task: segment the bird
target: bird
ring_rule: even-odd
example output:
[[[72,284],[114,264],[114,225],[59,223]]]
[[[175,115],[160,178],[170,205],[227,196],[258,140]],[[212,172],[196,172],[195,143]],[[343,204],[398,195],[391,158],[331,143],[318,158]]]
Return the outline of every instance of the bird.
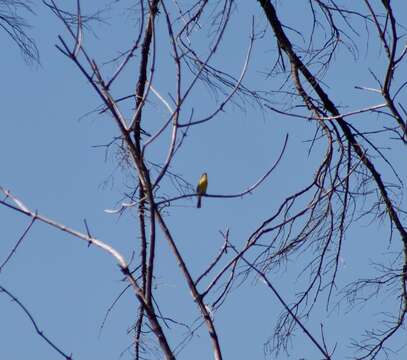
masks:
[[[208,177],[207,173],[203,173],[200,178],[198,183],[196,191],[198,195],[197,205],[197,209],[201,207],[201,201],[202,195],[206,194],[206,192],[208,184]]]

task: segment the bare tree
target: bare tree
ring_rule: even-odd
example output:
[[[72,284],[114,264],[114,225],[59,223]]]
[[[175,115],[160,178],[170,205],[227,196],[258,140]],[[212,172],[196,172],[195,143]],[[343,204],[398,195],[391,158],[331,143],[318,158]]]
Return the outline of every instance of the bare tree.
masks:
[[[24,18],[20,14],[21,10],[33,14],[34,14],[30,1],[2,0],[0,2],[0,29],[11,38],[11,39],[19,48],[24,58],[28,62],[39,62],[39,52],[33,38],[28,35],[27,31],[30,26]]]
[[[404,337],[407,308],[407,244],[406,209],[402,197],[405,178],[405,148],[407,141],[405,58],[407,51],[402,13],[398,5],[386,0],[373,4],[367,0],[352,3],[320,0],[298,2],[297,6],[309,16],[303,24],[293,23],[292,9],[276,1],[262,0],[242,3],[231,0],[205,1],[139,1],[128,10],[137,21],[138,31],[130,35],[128,49],[107,63],[115,69],[111,72],[102,60],[95,59],[89,49],[80,0],[76,1],[76,9],[69,11],[53,0],[44,3],[60,21],[68,35],[58,37],[57,49],[74,64],[101,102],[100,113],[108,114],[117,127],[117,133],[107,149],[117,145],[121,159],[135,179],[125,200],[111,215],[137,210],[138,239],[133,248],[138,255],[137,266],[132,267],[126,257],[105,241],[93,237],[85,223],[87,232],[77,231],[30,209],[9,190],[0,188],[4,195],[1,204],[31,218],[31,222],[1,266],[5,266],[36,220],[43,222],[107,252],[118,264],[137,300],[138,312],[134,319],[133,336],[134,359],[146,357],[146,337],[152,336],[165,359],[176,359],[179,344],[172,344],[164,326],[166,320],[154,295],[155,275],[159,266],[156,257],[159,235],[165,238],[197,309],[198,320],[189,330],[187,340],[194,335],[195,328],[205,327],[215,360],[223,359],[221,335],[214,321],[215,316],[236,287],[242,284],[252,275],[264,283],[281,305],[282,312],[266,347],[274,356],[288,350],[296,329],[300,330],[323,359],[336,359],[333,334],[311,331],[306,321],[314,317],[322,303],[328,310],[345,302],[352,306],[390,293],[398,307],[382,313],[385,321],[352,342],[357,359],[373,359],[397,352],[392,340]],[[228,229],[221,232],[223,246],[197,277],[191,271],[192,259],[182,255],[177,238],[166,219],[173,206],[198,195],[174,163],[178,153],[188,150],[187,135],[218,118],[231,105],[244,109],[248,104],[281,119],[296,119],[314,127],[315,133],[304,151],[321,150],[316,167],[310,171],[308,184],[284,195],[285,199],[274,209],[257,214],[258,222],[242,244],[233,238]],[[384,248],[391,243],[395,249],[391,264],[373,264],[371,278],[358,277],[344,288],[338,288],[341,255],[352,231],[365,218],[389,225],[389,239],[380,239]],[[356,83],[352,84],[362,94],[373,93],[382,99],[378,102],[345,111],[339,95],[326,86],[324,78],[345,76],[336,61],[336,56],[345,50],[356,60],[365,47],[382,54],[380,69],[365,67],[376,87]],[[227,34],[240,7],[249,3],[255,14],[250,29],[238,29],[247,39],[247,52],[237,77],[226,68],[218,68],[215,54],[227,44]],[[305,279],[293,292],[291,300],[286,300],[270,277],[281,265],[290,268],[290,261],[300,254],[305,261],[298,275]],[[281,150],[257,181],[238,193],[229,194],[198,194],[215,201],[226,201],[230,198],[243,198],[259,190],[283,159],[288,145],[288,135],[281,143]],[[275,50],[272,55],[266,52],[268,92],[248,85],[247,74],[256,70],[259,55],[253,56],[254,48],[270,47],[271,42]],[[175,82],[164,86],[155,75],[158,60],[171,62]],[[118,95],[123,74],[130,69],[137,69],[133,92]],[[210,109],[188,103],[205,87],[215,96]],[[159,118],[160,124],[149,122],[149,102],[163,106],[167,115]],[[150,155],[150,148],[165,142],[167,146],[157,159]],[[169,58],[156,50],[166,45],[172,54]],[[66,360],[71,358],[45,338]],[[16,301],[16,296],[1,286],[2,291]],[[201,34],[207,35],[207,42],[202,50]],[[160,86],[171,88],[167,95],[159,91]],[[377,120],[374,125],[365,122],[374,115]],[[34,323],[30,313],[18,302]],[[167,183],[173,184],[169,193]]]

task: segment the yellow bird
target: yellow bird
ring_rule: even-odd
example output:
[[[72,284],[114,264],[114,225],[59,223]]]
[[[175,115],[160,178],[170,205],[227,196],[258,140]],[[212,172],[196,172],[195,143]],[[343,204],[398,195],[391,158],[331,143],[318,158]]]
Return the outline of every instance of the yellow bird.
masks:
[[[207,173],[203,173],[200,178],[198,183],[196,191],[198,195],[197,208],[200,208],[201,206],[201,201],[202,195],[206,194],[206,192],[208,184],[208,178]]]

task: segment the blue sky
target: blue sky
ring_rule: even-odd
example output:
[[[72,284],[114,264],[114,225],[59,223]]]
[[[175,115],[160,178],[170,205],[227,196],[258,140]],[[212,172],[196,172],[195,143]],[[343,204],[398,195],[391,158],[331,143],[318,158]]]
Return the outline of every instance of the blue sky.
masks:
[[[34,5],[37,16],[26,15],[33,27],[28,30],[40,48],[41,66],[27,66],[12,42],[2,32],[0,38],[4,49],[1,59],[0,185],[8,188],[31,208],[71,227],[84,231],[83,218],[87,219],[93,235],[112,245],[130,260],[138,239],[136,213],[133,209],[119,217],[104,210],[117,208],[134,181],[132,171],[118,165],[119,156],[114,148],[106,156],[105,149],[95,146],[109,143],[119,133],[110,116],[93,113],[83,116],[100,105],[99,99],[72,63],[54,48],[58,34],[68,38],[62,26],[42,4]],[[230,104],[213,120],[191,130],[172,164],[172,170],[194,186],[203,170],[209,173],[209,194],[233,194],[245,190],[270,168],[281,151],[285,136],[289,134],[288,149],[277,169],[258,190],[242,198],[226,199],[204,198],[201,210],[195,209],[195,198],[176,201],[164,214],[182,253],[189,262],[192,276],[198,276],[223,245],[219,232],[229,228],[232,243],[241,247],[250,235],[288,195],[310,182],[325,146],[320,142],[309,155],[307,142],[315,132],[315,123],[263,111],[250,102],[238,102],[239,106]],[[100,335],[99,330],[107,309],[126,284],[117,266],[111,258],[97,249],[42,224],[36,223],[14,257],[0,275],[0,284],[15,294],[30,310],[46,334],[75,359],[103,359],[132,358],[126,350],[133,338],[126,331],[132,326],[138,303],[131,292],[125,294],[111,313]],[[261,281],[251,276],[245,283],[235,288],[215,317],[226,359],[263,359],[264,345],[271,336],[281,306]],[[367,49],[362,47],[356,60],[343,46],[338,52],[333,67],[324,77],[326,89],[336,103],[347,106],[346,111],[380,103],[381,98],[354,89],[354,85],[375,86],[367,67],[383,72],[383,55],[373,44]],[[388,223],[380,224],[365,218],[349,229],[341,259],[339,288],[356,278],[372,274],[371,262],[389,259],[388,252],[399,250],[398,237],[388,244]],[[341,359],[352,354],[349,347],[350,337],[360,338],[363,330],[378,323],[379,312],[393,310],[394,300],[390,297],[371,300],[368,306],[347,313],[345,303],[327,314],[323,300],[314,310],[314,317],[305,324],[319,337],[319,324],[323,322],[330,347],[337,343],[336,358]],[[21,359],[30,356],[47,359],[58,357],[38,336],[22,311],[5,296],[0,296],[1,321],[0,326],[0,359]],[[161,233],[158,238],[156,293],[162,313],[178,321],[192,324],[199,315]],[[237,3],[223,46],[214,58],[214,64],[238,77],[247,51],[252,17],[258,32],[267,28],[256,1]],[[137,26],[125,11],[127,3],[112,4],[104,23],[94,23],[93,33],[86,33],[85,44],[100,65],[126,48]],[[245,84],[249,87],[269,91],[278,90],[282,77],[266,77],[276,57],[276,46],[271,32],[267,30],[264,39],[256,41]],[[307,258],[299,254],[289,260],[287,266],[268,274],[288,303],[307,278],[297,277]],[[165,35],[164,19],[160,17],[157,32],[157,62],[155,88],[166,96],[173,91],[174,73],[167,45],[159,36]],[[30,220],[0,206],[0,261],[7,255]],[[198,119],[214,109],[214,97],[205,86],[198,86],[187,103],[182,116],[185,122],[192,107]],[[207,359],[213,357],[205,328],[201,328],[179,355],[180,359]],[[280,359],[315,359],[321,357],[297,328],[297,335],[291,345],[292,356],[281,354]],[[152,96],[144,114],[148,129],[153,130],[169,115],[162,104]],[[138,57],[113,90],[117,97],[129,94],[136,85]],[[300,11],[293,12],[294,1],[279,5],[282,16],[287,16],[287,23],[308,30],[309,24]],[[169,137],[165,133],[163,139],[149,150],[148,157],[159,164],[165,160]],[[172,325],[164,330],[174,345],[187,334],[183,326]],[[369,121],[367,127],[378,128],[383,120],[374,115],[360,115],[353,120],[356,125]],[[386,142],[395,148],[387,154],[399,165],[402,148],[393,142]],[[175,188],[168,181],[162,184],[162,195],[177,196]],[[400,354],[407,354],[404,334],[392,343],[397,347],[405,346]],[[394,180],[388,168],[380,167],[387,179]],[[83,12],[95,10],[94,4],[86,3]],[[402,179],[407,180],[407,167],[400,167]],[[204,50],[207,40],[203,35],[198,43]],[[360,26],[361,38],[355,36],[357,45],[365,36]],[[274,102],[279,103],[288,99],[276,96]],[[104,69],[108,74],[114,67],[107,64]]]

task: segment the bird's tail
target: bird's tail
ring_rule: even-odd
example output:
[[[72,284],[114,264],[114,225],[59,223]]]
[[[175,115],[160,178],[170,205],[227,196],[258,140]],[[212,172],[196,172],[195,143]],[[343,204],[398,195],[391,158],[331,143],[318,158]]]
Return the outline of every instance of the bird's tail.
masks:
[[[198,196],[197,204],[197,208],[201,208],[201,198],[202,200],[201,196]]]

